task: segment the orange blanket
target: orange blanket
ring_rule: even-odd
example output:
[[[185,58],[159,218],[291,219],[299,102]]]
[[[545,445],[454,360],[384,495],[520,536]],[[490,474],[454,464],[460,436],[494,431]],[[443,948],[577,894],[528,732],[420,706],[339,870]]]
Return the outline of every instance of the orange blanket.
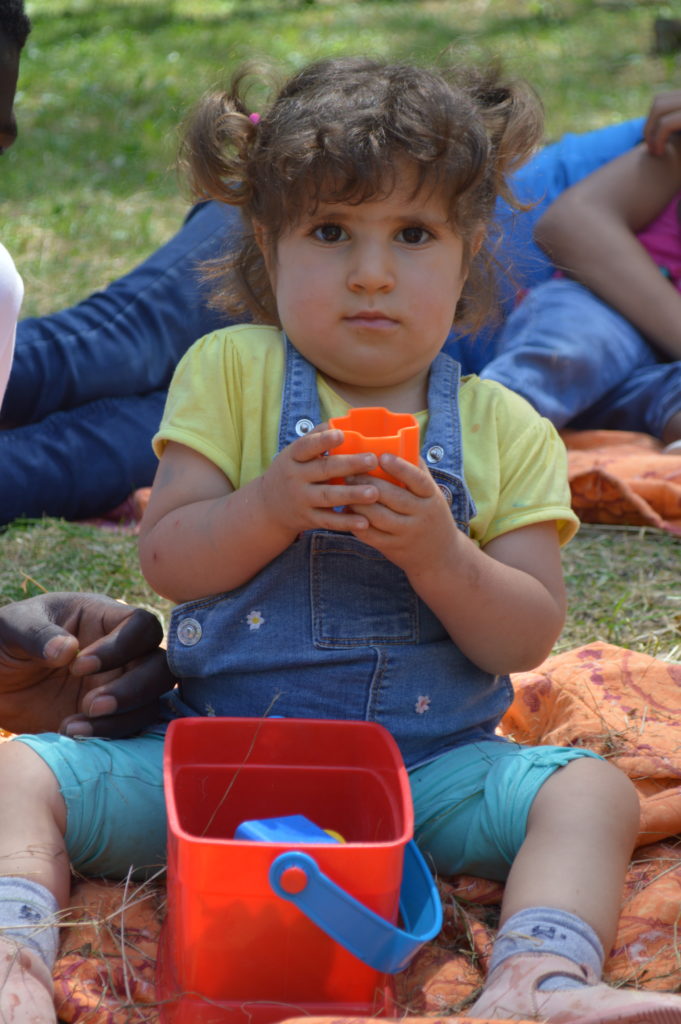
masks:
[[[676,838],[681,829],[681,666],[597,642],[549,659],[535,671],[515,676],[516,699],[503,721],[503,732],[521,742],[587,746],[608,757],[635,781],[642,803],[640,845],[629,869],[617,941],[605,967],[609,980],[668,991],[681,987],[681,961],[675,949],[681,902],[681,845]],[[137,886],[81,881],[74,888],[69,925],[63,931],[61,954],[54,971],[62,1021],[95,1024],[157,1023],[158,1014],[154,984],[156,946],[163,913],[164,893],[162,884]],[[405,1013],[412,1015],[451,1015],[464,1010],[481,984],[494,933],[502,885],[465,876],[439,881],[446,921],[440,936],[421,951],[408,970],[398,977],[398,996]]]
[[[584,522],[610,524],[648,525],[681,535],[681,454],[663,454],[661,444],[649,435],[615,431],[565,431],[562,435],[568,449],[569,476],[573,508]]]

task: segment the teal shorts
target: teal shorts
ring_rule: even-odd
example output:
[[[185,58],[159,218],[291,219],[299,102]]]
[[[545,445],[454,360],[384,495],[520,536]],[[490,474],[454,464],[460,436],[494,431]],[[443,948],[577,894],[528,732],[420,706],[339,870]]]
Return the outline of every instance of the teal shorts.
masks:
[[[552,773],[575,758],[598,756],[583,749],[545,746],[527,747],[500,740],[473,743],[450,751],[410,773],[415,815],[415,838],[433,867],[443,876],[463,872],[494,879],[504,879],[524,839],[528,813],[537,792]],[[27,744],[46,762],[56,777],[67,808],[66,844],[73,867],[82,874],[115,878],[126,878],[132,865],[136,879],[152,873],[165,863],[166,817],[162,774],[164,733],[153,731],[124,741],[95,738],[74,739],[55,734],[23,735],[14,740]]]
[[[55,775],[67,809],[66,843],[71,863],[77,872],[87,875],[125,879],[133,866],[132,878],[145,878],[166,865],[166,815],[163,785],[163,731],[154,731],[124,740],[110,740],[98,738],[72,738],[52,733],[20,736],[15,740],[26,744],[43,759]]]
[[[415,839],[431,865],[440,875],[463,873],[504,881],[525,837],[529,810],[540,788],[554,772],[574,759],[600,756],[586,749],[549,746],[524,746],[501,739],[471,743],[457,748],[410,772],[415,818]]]

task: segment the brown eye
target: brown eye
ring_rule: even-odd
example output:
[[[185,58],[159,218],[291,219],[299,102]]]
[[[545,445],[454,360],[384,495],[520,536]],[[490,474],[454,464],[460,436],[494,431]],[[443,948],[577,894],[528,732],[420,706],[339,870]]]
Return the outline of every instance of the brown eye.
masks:
[[[330,223],[321,225],[314,230],[315,237],[322,241],[332,243],[347,239],[345,231],[339,225]]]
[[[414,226],[403,229],[399,234],[398,239],[410,245],[419,245],[430,239],[431,235],[427,230],[421,227]]]

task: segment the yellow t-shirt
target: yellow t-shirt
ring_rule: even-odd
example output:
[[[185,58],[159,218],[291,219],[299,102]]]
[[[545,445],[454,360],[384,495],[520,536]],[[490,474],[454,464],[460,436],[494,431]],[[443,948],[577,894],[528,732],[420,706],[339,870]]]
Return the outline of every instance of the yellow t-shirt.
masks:
[[[242,325],[218,331],[199,339],[184,355],[171,382],[163,420],[152,444],[159,457],[169,439],[198,451],[221,469],[235,489],[264,473],[277,451],[284,366],[284,347],[281,332],[273,327]],[[570,507],[565,448],[555,429],[522,398],[496,382],[471,376],[462,378],[459,401],[464,458],[464,477],[478,512],[471,522],[471,537],[483,546],[501,534],[533,523],[556,520],[562,544],[575,534],[579,522]],[[323,419],[346,414],[350,407],[318,374],[318,389]],[[417,415],[423,436],[429,414],[425,411]]]

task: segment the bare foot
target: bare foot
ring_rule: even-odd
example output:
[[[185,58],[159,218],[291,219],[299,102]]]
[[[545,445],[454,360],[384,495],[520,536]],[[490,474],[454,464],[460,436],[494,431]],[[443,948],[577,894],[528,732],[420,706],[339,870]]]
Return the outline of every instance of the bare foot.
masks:
[[[53,985],[51,973],[41,958],[29,948],[8,938],[0,938],[0,1018],[4,1024],[56,1024],[57,1018],[53,1000]]]

